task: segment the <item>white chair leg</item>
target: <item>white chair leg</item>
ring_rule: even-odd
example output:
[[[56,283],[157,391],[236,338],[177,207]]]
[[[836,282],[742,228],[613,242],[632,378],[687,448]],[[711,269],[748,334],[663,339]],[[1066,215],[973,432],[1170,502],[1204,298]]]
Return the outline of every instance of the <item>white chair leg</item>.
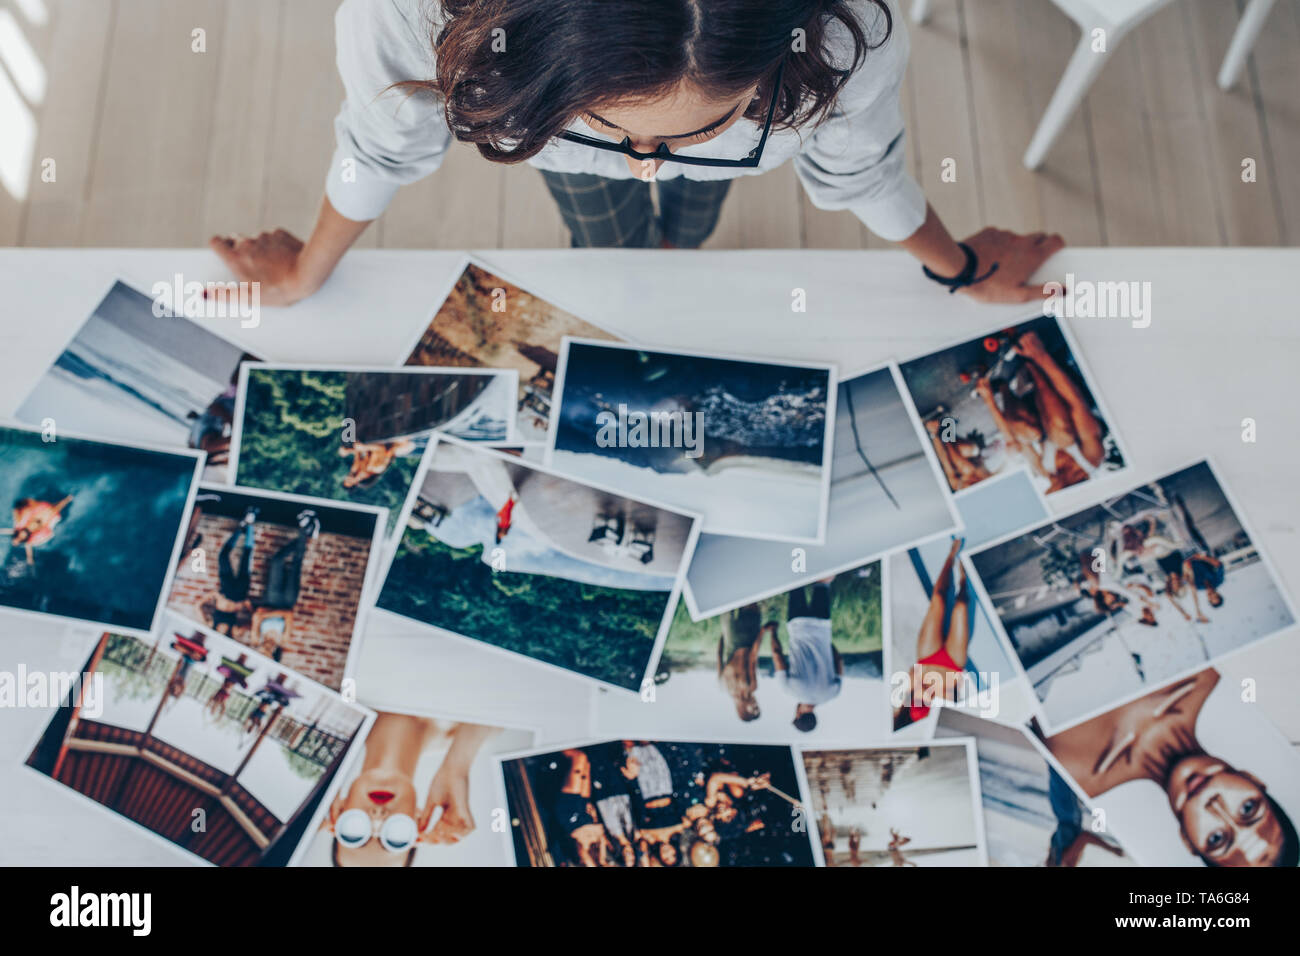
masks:
[[[914,23],[919,24],[925,23],[929,16],[931,4],[931,0],[913,0],[911,12],[911,17]]]
[[[1109,31],[1105,52],[1094,52],[1091,31],[1085,27],[1079,42],[1043,115],[1023,158],[1023,165],[1033,171],[1040,166],[1100,72],[1120,37],[1114,29]]]
[[[1276,0],[1251,0],[1243,14],[1220,69],[1217,80],[1219,87],[1225,91],[1231,89],[1238,81],[1267,18]]]

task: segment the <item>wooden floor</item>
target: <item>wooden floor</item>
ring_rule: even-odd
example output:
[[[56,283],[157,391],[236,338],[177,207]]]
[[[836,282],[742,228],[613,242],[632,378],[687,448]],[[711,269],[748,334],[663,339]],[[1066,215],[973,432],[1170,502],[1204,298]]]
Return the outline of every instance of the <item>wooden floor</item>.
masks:
[[[1300,236],[1300,0],[1280,0],[1241,83],[1231,94],[1218,91],[1213,79],[1237,21],[1239,0],[1177,0],[1124,40],[1040,173],[1026,172],[1019,160],[1077,38],[1072,23],[1047,0],[937,0],[931,24],[912,28],[913,56],[905,96],[911,162],[930,199],[958,235],[985,225],[1059,231],[1074,245],[1296,245]],[[279,225],[305,235],[317,210],[341,89],[334,67],[333,0],[0,0],[0,244],[39,246],[196,246],[216,232],[246,232]],[[439,173],[409,188],[362,240],[362,245],[429,248],[554,247],[568,240],[536,170],[494,166],[458,144]],[[809,205],[789,167],[736,183],[710,247],[882,247],[850,214],[820,212]],[[1244,159],[1257,161],[1257,182],[1241,182]],[[956,183],[939,180],[945,159],[956,161]],[[193,30],[205,30],[206,52],[191,51]]]

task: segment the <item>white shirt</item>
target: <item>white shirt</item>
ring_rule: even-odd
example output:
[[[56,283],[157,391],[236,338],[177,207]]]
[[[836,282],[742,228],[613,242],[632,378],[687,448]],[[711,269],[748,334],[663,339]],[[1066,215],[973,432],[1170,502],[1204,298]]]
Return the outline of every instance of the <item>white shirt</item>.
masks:
[[[435,0],[344,0],[335,16],[338,67],[347,96],[335,121],[337,145],[325,187],[331,204],[344,217],[362,222],[379,217],[401,185],[421,179],[441,165],[451,140],[440,101],[430,94],[388,89],[398,81],[431,79],[436,73],[432,40],[440,10]],[[910,47],[902,17],[894,10],[892,37],[881,47],[868,51],[860,66],[843,87],[828,118],[815,128],[771,130],[758,168],[713,168],[664,163],[657,175],[659,179],[719,180],[763,173],[791,160],[812,203],[820,209],[849,209],[874,233],[892,242],[909,237],[925,222],[926,202],[921,189],[906,171],[900,90]],[[556,139],[528,162],[540,169],[621,179],[635,178],[622,155]],[[742,158],[757,142],[761,125],[743,118],[714,139],[677,150],[682,155]],[[873,44],[883,35],[884,18],[874,6],[861,3],[862,26]],[[842,25],[834,24],[827,37],[833,53],[851,57],[851,40]],[[578,119],[569,128],[588,136],[610,138]]]
[[[787,670],[777,672],[776,681],[800,703],[814,705],[823,703],[836,697],[842,690],[842,678],[836,673],[830,621],[824,618],[801,617],[788,621],[787,628],[790,639]]]

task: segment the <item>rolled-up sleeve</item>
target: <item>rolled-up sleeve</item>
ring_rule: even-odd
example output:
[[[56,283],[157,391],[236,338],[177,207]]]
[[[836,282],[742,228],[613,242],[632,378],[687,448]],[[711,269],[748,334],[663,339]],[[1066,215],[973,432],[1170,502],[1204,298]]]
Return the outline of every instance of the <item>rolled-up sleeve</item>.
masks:
[[[892,34],[883,45],[868,51],[863,62],[842,89],[835,106],[795,160],[796,171],[814,206],[829,210],[850,209],[875,235],[896,242],[910,236],[925,222],[926,200],[921,188],[907,170],[905,156],[905,131],[901,103],[901,86],[907,64],[910,45],[902,17],[894,13]],[[868,13],[864,25],[873,43],[882,30],[882,24]]]
[[[428,175],[440,166],[451,139],[439,99],[429,92],[390,89],[395,82],[432,79],[434,66],[431,37],[435,25],[404,0],[345,0],[335,14],[337,66],[347,95],[335,120],[336,148],[326,182],[326,194],[336,210],[346,218],[359,221],[375,219],[385,210],[399,187]]]

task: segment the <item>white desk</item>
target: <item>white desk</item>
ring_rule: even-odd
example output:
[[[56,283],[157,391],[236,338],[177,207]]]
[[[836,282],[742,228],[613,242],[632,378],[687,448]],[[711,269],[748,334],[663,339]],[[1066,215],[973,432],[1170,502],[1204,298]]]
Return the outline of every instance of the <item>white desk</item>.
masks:
[[[1292,596],[1300,597],[1300,507],[1296,494],[1300,413],[1294,386],[1300,359],[1300,316],[1293,285],[1300,272],[1300,250],[1197,249],[1073,250],[1058,256],[1044,280],[1072,274],[1097,281],[1150,281],[1153,295],[1152,324],[1139,331],[1123,320],[1074,320],[1070,325],[1132,459],[1133,471],[1103,487],[1113,490],[1165,473],[1206,455],[1212,455]],[[906,358],[1026,315],[1025,307],[983,307],[930,285],[904,253],[777,251],[737,252],[493,251],[481,257],[525,287],[617,332],[662,345],[786,358],[834,360],[847,372],[890,357]],[[230,319],[226,332],[269,359],[360,364],[395,362],[435,307],[461,257],[451,252],[356,251],[319,295],[290,310],[264,309],[261,327],[243,331]],[[0,249],[0,413],[11,413],[117,276],[145,289],[180,272],[187,281],[229,278],[207,250],[62,250]],[[466,646],[422,637],[386,621],[368,628],[357,677],[363,699],[377,686],[386,702],[463,712],[480,698],[496,713],[514,713],[554,741],[584,736],[591,693],[584,684],[506,660],[493,687],[466,687],[456,679],[456,659]],[[104,823],[103,810],[19,767],[48,712],[0,710],[0,863],[173,864],[175,856]],[[1300,741],[1300,643],[1293,632],[1219,664],[1228,678],[1255,677],[1261,706],[1293,741]],[[37,626],[0,613],[0,669],[73,669],[82,661],[60,656],[61,627]],[[1053,504],[1068,511],[1101,492],[1089,489]],[[1242,443],[1241,421],[1249,416],[1258,422],[1258,442]],[[791,312],[792,290],[807,292],[807,314]]]

